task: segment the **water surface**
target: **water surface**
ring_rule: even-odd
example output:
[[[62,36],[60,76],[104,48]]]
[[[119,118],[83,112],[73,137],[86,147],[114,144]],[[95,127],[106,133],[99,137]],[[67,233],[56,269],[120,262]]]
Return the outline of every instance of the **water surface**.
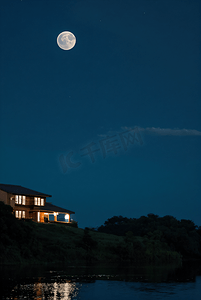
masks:
[[[145,266],[117,265],[110,265],[76,266],[65,266],[61,265],[37,266],[22,267],[18,266],[5,266],[1,267],[1,299],[28,299],[41,300],[45,299],[56,300],[61,299],[66,300],[77,299],[86,300],[84,299],[102,300],[113,299],[117,300],[138,299],[176,299],[201,300],[201,266],[199,261],[194,263],[186,263],[181,266],[170,265],[166,266]]]

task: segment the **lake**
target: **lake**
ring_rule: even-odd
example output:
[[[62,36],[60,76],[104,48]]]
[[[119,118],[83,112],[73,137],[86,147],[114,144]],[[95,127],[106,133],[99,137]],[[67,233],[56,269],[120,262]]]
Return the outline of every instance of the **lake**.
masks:
[[[1,299],[31,299],[38,300],[49,299],[56,300],[60,299],[67,300],[75,299],[88,300],[106,300],[113,299],[117,300],[138,299],[164,299],[201,300],[201,261],[197,262],[187,262],[180,265],[149,266],[122,264],[117,265],[111,264],[103,264],[83,266],[50,265],[20,266],[0,266],[1,276],[1,288],[0,292]]]

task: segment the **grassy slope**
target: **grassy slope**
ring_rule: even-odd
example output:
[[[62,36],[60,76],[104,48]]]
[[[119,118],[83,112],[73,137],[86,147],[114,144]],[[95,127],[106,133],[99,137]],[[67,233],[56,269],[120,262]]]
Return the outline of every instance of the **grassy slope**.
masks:
[[[20,232],[13,237],[7,239],[6,243],[1,243],[1,263],[21,263],[26,262],[30,263],[47,262],[59,262],[74,263],[84,261],[128,261],[165,262],[179,260],[179,256],[176,252],[171,252],[157,244],[154,246],[155,240],[154,242],[138,237],[133,237],[133,241],[125,242],[125,238],[109,234],[94,232],[90,231],[87,233],[88,239],[83,239],[86,237],[86,233],[83,229],[75,228],[57,224],[41,224],[21,222],[22,230],[25,230],[25,235]]]
[[[29,221],[30,222],[15,219],[9,208],[0,207],[0,232],[1,236],[0,243],[0,263],[19,263],[62,262],[70,263],[95,261],[100,262],[125,261],[140,262],[138,261],[152,262],[167,262],[180,260],[180,256],[178,253],[169,251],[166,245],[164,245],[159,241],[146,238],[135,237],[131,234],[124,237],[71,227],[60,224],[40,224]]]

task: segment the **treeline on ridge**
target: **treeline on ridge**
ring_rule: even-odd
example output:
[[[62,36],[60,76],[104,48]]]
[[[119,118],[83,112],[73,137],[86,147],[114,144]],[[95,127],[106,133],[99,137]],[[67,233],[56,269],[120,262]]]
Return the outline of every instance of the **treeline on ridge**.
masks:
[[[185,258],[201,258],[201,227],[196,226],[193,221],[184,219],[180,221],[169,215],[162,217],[151,213],[146,216],[142,216],[139,218],[129,218],[121,216],[114,216],[105,221],[104,225],[100,226],[97,230],[100,232],[112,234],[120,236],[125,236],[129,233],[133,233],[133,236],[146,237],[153,240],[157,240],[161,242],[166,244],[171,251],[175,251],[181,254]]]
[[[0,201],[0,264],[15,263],[26,263],[30,264],[41,263],[55,263],[60,262],[69,263],[108,262],[130,262],[138,264],[145,263],[152,263],[156,264],[176,262],[180,263],[182,258],[200,258],[201,234],[201,230],[195,226],[193,222],[186,220],[177,221],[174,217],[168,216],[161,218],[155,215],[150,215],[136,219],[128,219],[121,216],[108,219],[103,226],[99,227],[98,230],[75,228],[63,224],[39,223],[28,220],[16,219],[12,212],[12,207]]]

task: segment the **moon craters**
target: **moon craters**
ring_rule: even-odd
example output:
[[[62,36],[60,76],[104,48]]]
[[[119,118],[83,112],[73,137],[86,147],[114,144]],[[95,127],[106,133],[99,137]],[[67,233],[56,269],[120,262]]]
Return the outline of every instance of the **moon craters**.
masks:
[[[68,50],[72,49],[75,45],[76,41],[76,39],[73,33],[72,33],[68,31],[63,31],[65,32],[60,33],[57,38],[57,43],[60,48],[64,50]]]

